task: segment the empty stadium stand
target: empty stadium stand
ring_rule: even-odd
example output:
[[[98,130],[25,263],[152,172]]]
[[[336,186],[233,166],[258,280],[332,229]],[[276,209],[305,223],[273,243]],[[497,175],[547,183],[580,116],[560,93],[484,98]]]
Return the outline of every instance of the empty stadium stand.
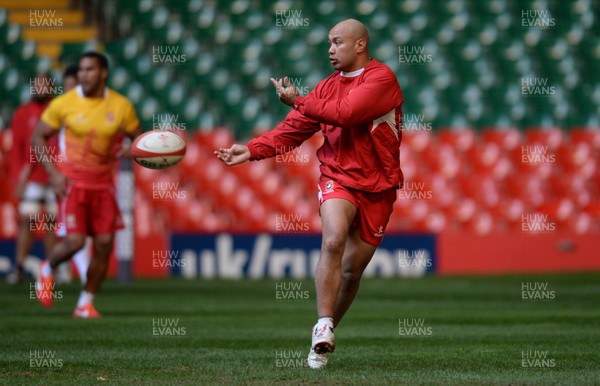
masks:
[[[264,2],[256,0],[158,0],[106,1],[99,3],[104,28],[116,32],[116,38],[101,42],[99,32],[84,25],[84,17],[61,0],[45,3],[73,26],[56,32],[60,47],[38,31],[30,31],[24,9],[40,7],[25,0],[1,0],[0,5],[0,127],[6,127],[16,106],[28,99],[28,80],[36,71],[49,70],[60,80],[60,70],[88,49],[104,50],[111,60],[110,86],[132,99],[145,128],[151,129],[161,114],[188,131],[188,153],[182,163],[171,170],[159,172],[136,168],[138,187],[136,213],[139,224],[151,217],[160,217],[159,225],[179,231],[277,231],[275,217],[282,214],[302,214],[314,232],[320,231],[316,195],[318,164],[314,152],[321,140],[319,134],[302,146],[301,154],[307,154],[306,162],[287,162],[275,159],[228,169],[211,156],[213,148],[244,140],[282,120],[289,109],[278,101],[268,79],[288,74],[305,93],[332,72],[327,59],[327,31],[337,22],[350,16],[362,20],[370,27],[372,55],[395,71],[404,92],[404,130],[401,159],[407,185],[399,196],[390,226],[391,231],[420,230],[471,230],[481,234],[521,230],[523,213],[542,213],[559,228],[581,233],[600,231],[600,30],[598,2],[587,1],[534,0],[448,1],[398,0],[394,1],[342,0]],[[184,193],[172,201],[153,198],[153,182],[174,183]],[[2,184],[0,212],[5,225],[15,213],[9,184]],[[0,155],[0,174],[6,170],[10,133],[0,132],[4,151]],[[538,10],[538,19],[553,20],[552,27],[526,26],[531,10]],[[12,237],[15,227],[3,225],[0,236]],[[547,88],[532,94],[524,88],[533,83]],[[291,17],[303,21],[295,28],[283,26]]]

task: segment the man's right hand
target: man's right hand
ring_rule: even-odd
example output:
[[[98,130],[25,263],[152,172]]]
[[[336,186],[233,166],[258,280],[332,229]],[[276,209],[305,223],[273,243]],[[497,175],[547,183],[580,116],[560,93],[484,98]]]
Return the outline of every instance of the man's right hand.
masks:
[[[65,175],[57,171],[51,173],[49,177],[51,186],[52,186],[57,200],[62,200],[66,196],[68,180]]]
[[[234,144],[231,148],[227,149],[221,148],[213,153],[228,166],[240,164],[249,160],[250,158],[250,152],[247,146],[244,145]]]

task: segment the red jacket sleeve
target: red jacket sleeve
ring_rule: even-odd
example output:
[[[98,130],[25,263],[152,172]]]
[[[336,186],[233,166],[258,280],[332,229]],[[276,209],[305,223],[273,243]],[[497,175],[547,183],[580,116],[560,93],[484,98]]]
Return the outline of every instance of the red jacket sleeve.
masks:
[[[250,151],[250,160],[258,160],[271,157],[288,152],[300,145],[315,133],[320,130],[320,126],[318,122],[303,115],[297,111],[292,110],[281,123],[272,130],[262,135],[251,140],[247,145]]]
[[[18,179],[22,169],[27,161],[28,151],[30,146],[29,142],[29,138],[27,138],[26,117],[25,111],[21,108],[18,108],[15,113],[11,121],[10,127],[12,134],[12,147],[10,153],[10,172],[15,184]]]
[[[340,127],[348,127],[360,125],[374,120],[384,115],[396,107],[399,95],[399,89],[395,75],[390,70],[378,69],[365,74],[365,81],[355,88],[344,98],[335,100],[318,98],[316,93],[311,93],[305,97],[297,96],[294,108],[308,117],[320,122]]]

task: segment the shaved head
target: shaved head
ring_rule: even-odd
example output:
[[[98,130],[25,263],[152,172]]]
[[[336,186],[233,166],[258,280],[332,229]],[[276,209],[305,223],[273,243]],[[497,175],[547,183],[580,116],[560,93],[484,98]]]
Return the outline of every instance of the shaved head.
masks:
[[[335,25],[331,30],[331,32],[335,31],[345,35],[356,41],[360,39],[365,39],[368,47],[369,35],[368,30],[364,24],[359,21],[355,19],[347,19]]]
[[[366,26],[358,20],[352,19],[347,19],[335,25],[329,32],[329,57],[330,61],[336,70],[347,72],[355,71],[367,65],[370,59],[368,52],[369,35]]]

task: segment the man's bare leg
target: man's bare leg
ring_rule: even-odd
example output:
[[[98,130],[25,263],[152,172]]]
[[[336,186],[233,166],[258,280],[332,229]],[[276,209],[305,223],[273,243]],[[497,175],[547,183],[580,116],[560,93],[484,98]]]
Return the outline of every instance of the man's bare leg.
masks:
[[[342,258],[346,244],[350,227],[356,214],[356,208],[349,200],[335,198],[325,201],[320,208],[323,234],[321,253],[315,273],[315,277],[318,317],[334,317],[336,302],[342,281]]]
[[[25,271],[24,266],[27,255],[32,247],[34,238],[31,229],[31,220],[29,215],[21,215],[19,223],[19,227],[16,240],[15,266],[15,271],[9,277],[9,283],[17,284],[23,281],[25,276]]]
[[[356,215],[356,208],[350,201],[339,198],[333,198],[324,202],[320,207],[323,235],[321,253],[315,274],[315,280],[317,296],[317,310],[319,319],[313,329],[311,347],[307,360],[309,367],[314,369],[323,367],[327,364],[329,354],[335,350],[334,317],[338,297],[342,283],[342,259],[349,235],[350,228]]]
[[[54,269],[61,263],[65,261],[70,259],[79,249],[81,249],[85,242],[85,234],[69,234],[60,242],[56,243],[47,257],[47,259],[51,268]]]
[[[335,311],[333,315],[334,323],[334,327],[337,326],[352,303],[358,291],[362,275],[365,269],[371,260],[377,248],[376,246],[366,243],[360,237],[357,228],[351,228],[342,259],[342,283],[336,301]]]
[[[45,232],[43,237],[44,247],[45,256],[49,256],[51,253],[54,247],[57,243],[57,238],[54,232],[50,230],[50,231]],[[54,222],[50,222],[52,223],[48,223],[49,230],[50,229],[54,229]]]
[[[93,241],[94,252],[87,274],[87,280],[84,289],[87,293],[95,294],[99,289],[107,273],[110,254],[113,248],[114,234],[102,234],[94,236]]]
[[[52,307],[54,300],[54,282],[53,272],[62,262],[71,258],[75,252],[81,248],[85,241],[85,234],[69,234],[62,241],[56,244],[41,266],[39,276],[36,285],[36,295],[41,304],[45,307]]]
[[[98,291],[107,274],[110,254],[113,248],[114,234],[101,234],[93,237],[93,251],[94,253],[87,271],[87,279],[83,290],[81,291],[74,314],[75,318],[97,318],[101,316],[96,310],[93,305],[95,295]]]

